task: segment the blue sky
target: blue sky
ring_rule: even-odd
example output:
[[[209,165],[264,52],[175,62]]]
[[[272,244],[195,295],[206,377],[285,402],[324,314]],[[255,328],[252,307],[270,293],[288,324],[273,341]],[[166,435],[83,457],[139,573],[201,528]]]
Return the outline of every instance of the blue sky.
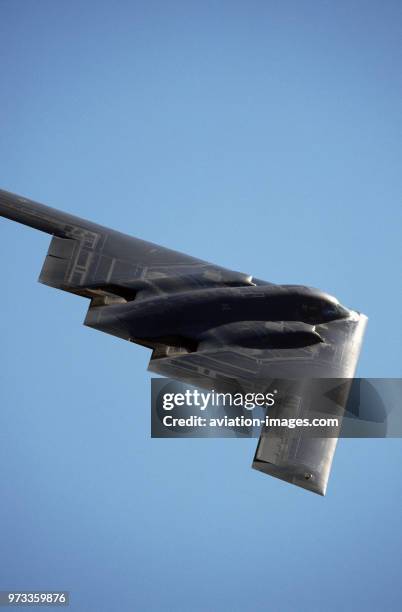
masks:
[[[343,303],[370,316],[358,374],[367,377],[401,377],[401,180],[402,6],[397,1],[174,2],[65,2],[1,0],[0,7],[0,129],[1,186],[100,223],[270,281],[313,285],[335,294]],[[401,440],[340,440],[327,496],[323,499],[249,469],[256,440],[150,440],[148,351],[82,326],[87,302],[36,283],[50,237],[4,220],[0,222],[2,260],[0,430],[0,589],[70,589],[73,610],[214,610],[399,610],[402,595],[400,575]]]

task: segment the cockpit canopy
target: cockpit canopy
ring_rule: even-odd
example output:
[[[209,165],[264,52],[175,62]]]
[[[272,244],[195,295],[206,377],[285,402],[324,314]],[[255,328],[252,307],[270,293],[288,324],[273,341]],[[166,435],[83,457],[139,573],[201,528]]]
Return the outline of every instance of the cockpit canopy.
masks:
[[[350,311],[341,305],[336,299],[331,296],[321,293],[317,295],[307,293],[300,296],[300,317],[302,321],[309,322],[323,323],[339,319],[350,317]]]

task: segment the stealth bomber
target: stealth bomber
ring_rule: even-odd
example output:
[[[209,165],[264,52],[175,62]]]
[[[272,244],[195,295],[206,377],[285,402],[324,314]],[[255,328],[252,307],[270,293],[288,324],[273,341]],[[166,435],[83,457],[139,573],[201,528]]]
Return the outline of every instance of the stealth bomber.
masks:
[[[0,189],[0,215],[52,235],[39,279],[41,283],[87,298],[90,304],[83,324],[149,348],[152,352],[149,365],[149,371],[203,388],[233,392],[238,390],[258,392],[267,389],[275,379],[300,380],[300,395],[309,396],[306,380],[317,378],[353,379],[367,320],[363,314],[345,307],[334,297],[322,291],[303,286],[273,284],[244,273],[230,270],[173,250],[118,232]],[[296,441],[285,435],[278,440],[269,430],[263,430],[252,467],[322,495],[326,489],[337,438],[305,438],[300,434]],[[348,399],[344,393],[342,404]]]

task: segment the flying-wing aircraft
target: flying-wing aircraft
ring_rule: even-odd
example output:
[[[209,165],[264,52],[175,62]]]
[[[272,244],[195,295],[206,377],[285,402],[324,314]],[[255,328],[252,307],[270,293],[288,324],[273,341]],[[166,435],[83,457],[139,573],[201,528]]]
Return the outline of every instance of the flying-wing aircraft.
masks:
[[[233,392],[240,389],[257,392],[268,387],[272,380],[282,378],[300,380],[300,396],[309,396],[305,380],[313,378],[353,378],[367,319],[364,315],[344,307],[333,297],[319,290],[301,286],[272,284],[124,234],[10,193],[0,189],[0,215],[51,234],[52,238],[39,279],[41,283],[88,298],[90,303],[84,324],[152,349],[149,370],[199,387]],[[291,443],[287,435],[279,439],[266,430],[261,435],[253,465],[256,469],[324,495],[335,450],[337,438],[299,438]],[[342,405],[347,401],[347,394],[343,394]]]

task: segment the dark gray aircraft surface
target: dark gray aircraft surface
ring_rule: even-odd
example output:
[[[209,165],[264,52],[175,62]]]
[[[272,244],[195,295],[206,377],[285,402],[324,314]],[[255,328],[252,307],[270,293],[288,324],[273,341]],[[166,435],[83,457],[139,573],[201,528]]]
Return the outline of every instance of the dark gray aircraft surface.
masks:
[[[306,399],[309,393],[305,380],[313,378],[335,378],[350,379],[354,376],[367,319],[364,315],[344,307],[333,297],[321,291],[303,286],[275,285],[109,229],[5,191],[0,190],[0,215],[51,234],[52,238],[39,279],[44,284],[88,298],[90,303],[84,324],[152,349],[149,370],[199,387],[223,391],[259,392],[266,390],[274,379],[300,379],[300,396]],[[253,465],[258,470],[324,495],[338,438],[305,438],[299,433],[296,442],[286,434],[277,437],[267,427],[261,435]]]

